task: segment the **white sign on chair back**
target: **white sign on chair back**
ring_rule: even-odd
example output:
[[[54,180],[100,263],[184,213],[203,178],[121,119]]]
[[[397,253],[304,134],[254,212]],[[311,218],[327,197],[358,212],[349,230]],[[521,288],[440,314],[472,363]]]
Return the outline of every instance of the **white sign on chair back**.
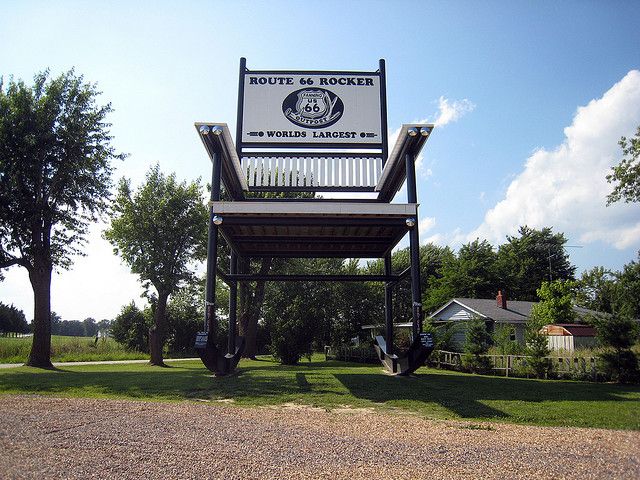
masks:
[[[241,142],[245,146],[272,144],[284,145],[301,144],[305,146],[358,145],[375,147],[383,144],[382,119],[383,115],[382,96],[384,92],[380,74],[376,72],[322,72],[248,71],[243,75],[242,116]]]

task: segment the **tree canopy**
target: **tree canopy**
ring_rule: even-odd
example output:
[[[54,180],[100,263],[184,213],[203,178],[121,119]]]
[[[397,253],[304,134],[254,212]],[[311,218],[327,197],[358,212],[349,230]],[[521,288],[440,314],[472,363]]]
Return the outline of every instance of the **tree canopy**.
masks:
[[[551,228],[545,227],[540,230],[534,229],[523,225],[519,230],[519,237],[513,236],[507,236],[507,242],[499,247],[497,258],[497,266],[502,283],[505,287],[510,298],[520,300],[535,301],[537,297],[536,291],[544,280],[574,280],[575,267],[570,262],[564,246],[567,241],[563,233],[553,233]]]
[[[25,333],[29,331],[29,326],[23,311],[12,305],[7,305],[1,302],[0,303],[0,332],[8,332]]]
[[[207,210],[203,202],[203,192],[198,180],[189,184],[177,181],[174,173],[166,177],[160,170],[156,164],[147,173],[145,182],[133,193],[129,180],[123,178],[119,183],[117,196],[113,208],[110,228],[103,233],[105,237],[114,247],[114,252],[124,260],[139,277],[156,308],[149,338],[152,364],[163,364],[162,349],[165,338],[166,309],[168,298],[183,282],[192,279],[194,263],[206,257]]]
[[[618,165],[612,167],[612,173],[605,177],[609,183],[615,184],[614,189],[607,197],[607,205],[617,202],[622,200],[627,203],[632,202],[640,202],[640,126],[638,126],[635,136],[629,139],[623,136],[619,142],[623,154],[623,158]]]
[[[552,282],[543,282],[537,292],[540,301],[532,307],[531,316],[541,326],[556,323],[564,324],[569,323],[574,323],[577,316],[573,306],[573,301],[575,296],[576,282],[571,281],[556,280]]]
[[[110,104],[100,105],[95,102],[99,94],[94,84],[87,83],[72,70],[51,79],[48,70],[36,75],[32,86],[10,79],[6,86],[0,81],[0,269],[18,265],[27,269],[34,293],[34,337],[28,365],[50,367],[50,296],[51,274],[54,267],[70,268],[73,255],[80,254],[89,225],[107,208],[111,184],[112,160],[126,157],[111,146],[110,124],[104,120],[112,110]]]

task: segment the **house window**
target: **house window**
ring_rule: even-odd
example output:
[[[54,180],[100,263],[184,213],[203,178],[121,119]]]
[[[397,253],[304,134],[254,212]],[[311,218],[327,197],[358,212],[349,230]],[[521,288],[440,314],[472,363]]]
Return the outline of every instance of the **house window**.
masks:
[[[516,341],[516,333],[515,328],[512,328],[510,332],[510,338],[509,336],[510,341]]]

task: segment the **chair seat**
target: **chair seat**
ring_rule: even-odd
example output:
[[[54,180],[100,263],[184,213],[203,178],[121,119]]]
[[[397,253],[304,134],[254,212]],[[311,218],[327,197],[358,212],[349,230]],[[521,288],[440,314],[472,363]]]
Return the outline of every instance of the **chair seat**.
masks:
[[[327,257],[350,258],[379,258],[391,251],[407,232],[406,218],[416,218],[417,204],[358,203],[332,202],[273,202],[251,201],[247,202],[211,202],[213,213],[221,219],[220,230],[226,239],[241,256],[260,257]]]

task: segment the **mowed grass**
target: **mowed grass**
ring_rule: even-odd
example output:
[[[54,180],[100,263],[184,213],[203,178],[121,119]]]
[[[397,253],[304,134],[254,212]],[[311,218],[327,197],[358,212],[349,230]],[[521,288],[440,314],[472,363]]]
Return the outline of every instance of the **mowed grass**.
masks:
[[[197,361],[173,362],[169,368],[152,367],[143,364],[74,366],[51,371],[22,367],[0,370],[0,393],[15,394],[39,394],[78,397],[137,399],[156,401],[181,401],[228,402],[245,407],[280,405],[290,403],[324,408],[329,411],[341,407],[370,408],[385,412],[405,412],[435,419],[466,419],[476,421],[493,421],[536,425],[590,427],[640,430],[640,387],[568,381],[549,381],[472,375],[424,368],[420,369],[415,377],[405,378],[386,375],[379,366],[323,361],[321,356],[315,356],[312,362],[303,362],[298,366],[282,366],[267,358],[256,361],[242,360],[238,372],[228,377],[216,378]]]
[[[95,337],[51,336],[52,351],[52,362],[86,361],[142,359],[150,357],[146,354],[139,352],[125,350],[124,347],[111,338],[101,338],[95,343]],[[27,359],[31,349],[32,337],[11,338],[5,337],[0,337],[0,363],[24,363]]]

